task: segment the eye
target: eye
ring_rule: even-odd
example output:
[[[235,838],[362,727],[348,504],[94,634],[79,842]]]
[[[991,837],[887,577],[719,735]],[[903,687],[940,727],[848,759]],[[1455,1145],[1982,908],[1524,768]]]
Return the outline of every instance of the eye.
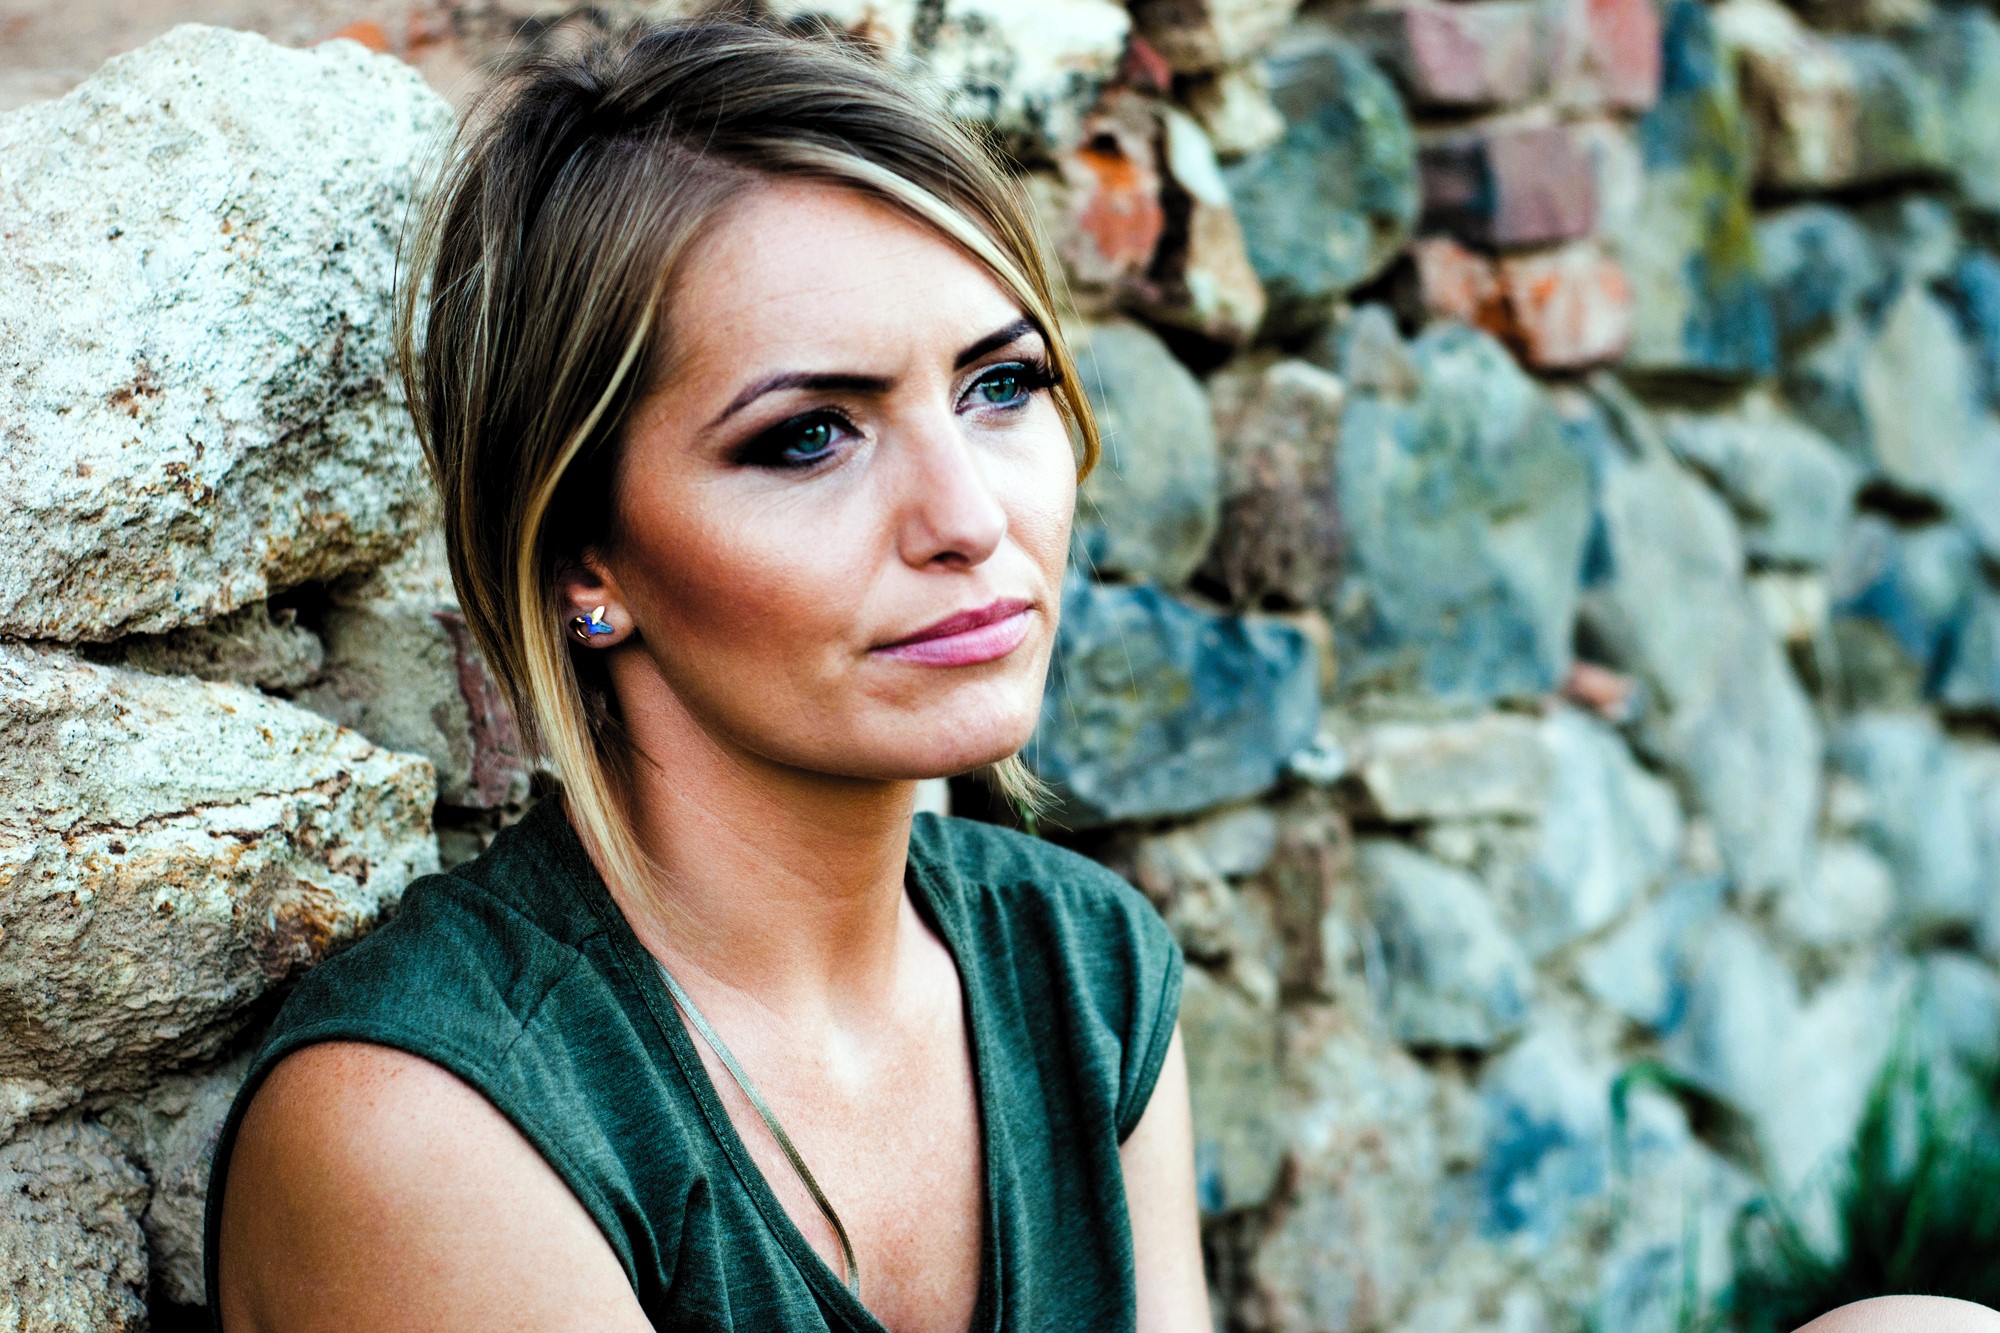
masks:
[[[852,430],[850,423],[838,413],[824,409],[791,419],[756,436],[737,453],[737,461],[749,465],[776,468],[806,468],[832,456],[842,433]]]
[[[1028,362],[1009,362],[991,367],[974,382],[970,390],[976,405],[1009,408],[1021,406],[1038,390],[1052,386],[1057,380],[1046,365]]]

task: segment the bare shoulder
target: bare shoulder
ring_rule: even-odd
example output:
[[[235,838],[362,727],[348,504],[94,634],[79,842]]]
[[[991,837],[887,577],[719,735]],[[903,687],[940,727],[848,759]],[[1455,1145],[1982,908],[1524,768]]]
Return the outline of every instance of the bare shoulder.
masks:
[[[1798,1333],[2000,1333],[2000,1312],[1970,1302],[1936,1297],[1898,1296],[1859,1301],[1823,1315],[1804,1327]]]
[[[389,1047],[360,1042],[324,1042],[298,1049],[276,1064],[247,1107],[228,1165],[219,1235],[219,1307],[226,1333],[301,1333],[319,1329],[552,1330],[583,1326],[630,1333],[649,1329],[620,1265],[589,1214],[530,1142],[480,1092],[437,1064]]]

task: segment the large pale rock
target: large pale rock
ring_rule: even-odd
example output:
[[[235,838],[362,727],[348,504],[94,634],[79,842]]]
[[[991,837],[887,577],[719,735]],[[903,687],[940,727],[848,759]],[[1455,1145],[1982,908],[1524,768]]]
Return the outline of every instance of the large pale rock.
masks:
[[[1367,838],[1356,844],[1356,865],[1387,970],[1386,1012],[1393,1033],[1404,1043],[1420,1047],[1489,1048],[1521,1029],[1528,1019],[1532,974],[1527,960],[1502,923],[1485,888],[1464,873],[1387,838]]]
[[[1596,437],[1603,568],[1584,600],[1581,620],[1605,662],[1644,681],[1661,706],[1644,727],[1646,741],[1677,773],[1698,811],[1713,821],[1723,857],[1739,892],[1758,899],[1806,874],[1819,806],[1823,744],[1811,706],[1743,582],[1745,563],[1740,539],[1723,502],[1671,458],[1647,414],[1605,385],[1618,434]]]
[[[419,451],[392,385],[389,308],[395,256],[421,156],[450,124],[448,107],[407,67],[344,42],[296,52],[251,35],[189,25],[114,61],[63,99],[0,116],[0,231],[9,237],[0,288],[0,526],[0,636],[78,641],[163,631],[208,620],[289,586],[375,563],[394,553],[425,503]]]
[[[163,1065],[210,1056],[231,1033],[248,1003],[370,926],[412,877],[438,864],[428,821],[435,780],[422,758],[383,751],[305,711],[245,689],[86,664],[53,651],[9,646],[0,656],[0,856],[0,1116],[0,1122],[53,1110],[89,1092],[142,1088]]]
[[[139,1218],[148,1194],[145,1176],[123,1155],[115,1138],[99,1126],[74,1116],[29,1128],[0,1147],[0,1326],[21,1333],[138,1333],[146,1327],[147,1253]]]
[[[1860,470],[1821,434],[1793,418],[1769,396],[1752,395],[1738,412],[1711,415],[1679,414],[1663,422],[1666,438],[1678,457],[1716,482],[1738,519],[1747,555],[1756,560],[1783,565],[1823,566],[1835,555],[1851,515],[1853,498],[1861,479]]]
[[[114,1104],[101,1114],[102,1123],[121,1141],[132,1161],[142,1168],[150,1190],[143,1218],[156,1291],[175,1304],[197,1306],[206,1302],[204,1266],[204,1212],[210,1172],[220,1132],[248,1066],[247,1052],[216,1068],[169,1076],[139,1098]]]
[[[1138,324],[1124,321],[1090,326],[1075,337],[1075,356],[1098,423],[1102,445],[1101,461],[1081,485],[1072,543],[1076,558],[1092,575],[1154,582],[1170,587],[1184,583],[1202,561],[1217,529],[1220,500],[1220,468],[1215,427],[1203,388],[1153,333]]]
[[[1058,820],[1073,827],[1190,813],[1260,794],[1276,784],[1288,759],[1311,744],[1318,727],[1318,669],[1313,649],[1303,632],[1273,621],[1213,615],[1168,597],[1152,586],[1107,587],[1072,578],[1066,588],[1057,649],[1036,735],[1023,753],[1033,770],[1057,789],[1063,801]]]
[[[1557,1239],[1577,1204],[1604,1193],[1611,1167],[1611,1069],[1585,1051],[1564,1027],[1551,1024],[1528,1033],[1486,1071],[1479,1087],[1486,1112],[1487,1136],[1479,1178],[1482,1228],[1489,1234],[1516,1237],[1528,1247],[1545,1248]]]
[[[334,587],[320,627],[325,644],[324,668],[295,701],[387,748],[424,755],[436,769],[440,799],[450,806],[489,810],[520,802],[527,795],[528,773],[514,719],[457,606],[439,531],[428,527],[404,554],[386,566]]]
[[[1333,614],[1348,684],[1428,693],[1471,703],[1544,694],[1562,681],[1571,659],[1579,573],[1591,519],[1586,461],[1568,443],[1547,395],[1492,338],[1459,325],[1434,325],[1406,351],[1417,389],[1410,397],[1370,389],[1388,377],[1368,364],[1363,321],[1357,319],[1342,362],[1351,395],[1340,433],[1338,484],[1347,556]]]
[[[1132,24],[1125,7],[1107,0],[847,0],[766,0],[763,8],[782,18],[821,17],[922,70],[941,92],[947,108],[957,117],[989,125],[1021,146],[1042,153],[1074,140],[1080,117],[1116,73]]]
[[[1324,30],[1301,23],[1275,43],[1266,60],[1273,100],[1287,125],[1277,143],[1225,169],[1252,262],[1270,297],[1269,323],[1281,330],[1305,329],[1327,318],[1339,296],[1381,272],[1408,238],[1420,209],[1414,130],[1392,84],[1356,47]]]
[[[1222,466],[1222,521],[1203,572],[1238,606],[1255,607],[1267,602],[1304,608],[1323,604],[1335,583],[1342,541],[1337,489],[1337,449],[1345,392],[1340,380],[1308,362],[1286,359],[1235,365],[1216,374],[1209,386],[1220,443]]]

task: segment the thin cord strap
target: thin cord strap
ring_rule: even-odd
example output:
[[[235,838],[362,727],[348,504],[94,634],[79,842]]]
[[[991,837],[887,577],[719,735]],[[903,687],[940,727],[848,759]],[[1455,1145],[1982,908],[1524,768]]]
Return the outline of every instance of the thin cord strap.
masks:
[[[838,1239],[844,1265],[843,1280],[848,1290],[859,1300],[860,1278],[857,1260],[847,1232],[826,1195],[770,1108],[719,1036],[664,965],[655,957],[656,963],[675,1001],[742,1090],[772,1134]]]

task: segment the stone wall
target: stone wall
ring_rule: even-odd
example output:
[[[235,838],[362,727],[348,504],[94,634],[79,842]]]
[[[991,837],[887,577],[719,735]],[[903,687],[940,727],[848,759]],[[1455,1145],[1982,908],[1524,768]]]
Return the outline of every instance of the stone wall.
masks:
[[[1953,1059],[2000,1053],[2000,20],[1922,0],[1426,0],[1382,7],[1266,0],[791,0],[926,64],[1016,152],[1068,278],[1073,330],[1107,447],[1083,494],[1059,653],[1032,762],[1064,800],[1044,831],[1115,865],[1157,901],[1191,958],[1183,1016],[1194,1083],[1199,1184],[1218,1326],[1239,1330],[1663,1330],[1729,1279],[1729,1226],[1762,1190],[1815,1217],[1870,1080],[1899,1034]],[[0,1326],[171,1328],[197,1299],[205,1158],[248,1045],[298,972],[378,921],[411,876],[473,854],[530,790],[511,725],[452,605],[411,441],[386,371],[390,262],[419,159],[450,113],[413,69],[446,88],[538,11],[526,3],[189,4],[111,7],[158,17],[222,17],[296,43],[348,26],[350,41],[292,50],[253,36],[185,27],[113,62],[69,95],[0,118],[0,946],[0,1236]],[[4,86],[54,94],[70,81],[53,60]],[[64,49],[44,15],[16,49]],[[958,809],[991,810],[978,783],[956,782]]]

